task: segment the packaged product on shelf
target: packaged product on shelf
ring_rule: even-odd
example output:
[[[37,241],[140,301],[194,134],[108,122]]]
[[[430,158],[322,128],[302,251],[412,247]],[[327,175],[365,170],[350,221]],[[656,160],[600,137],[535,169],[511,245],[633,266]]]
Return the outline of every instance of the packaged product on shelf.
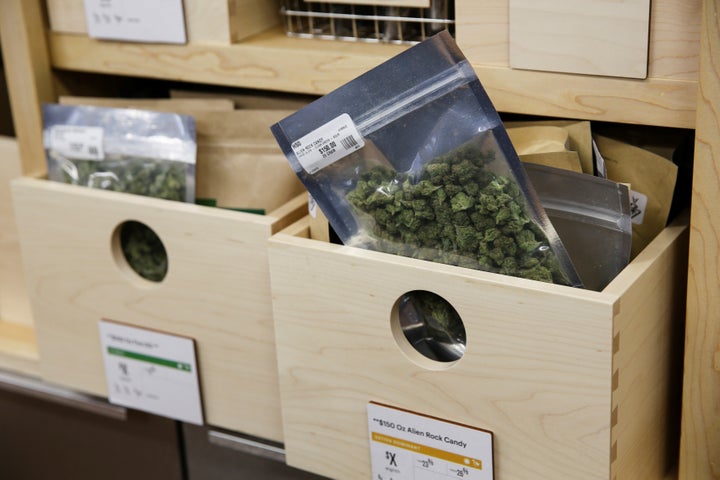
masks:
[[[576,153],[579,160],[582,172],[590,175],[594,174],[593,144],[591,123],[585,120],[543,119],[537,119],[535,120],[507,121],[503,123],[508,130],[512,137],[511,131],[517,128],[534,127],[556,127],[561,128],[567,132],[567,140],[568,150]],[[570,170],[577,171],[577,168],[574,164]],[[530,161],[527,157],[521,159],[524,161]],[[549,165],[561,168],[561,165]]]
[[[528,126],[522,127],[507,128],[508,134],[517,154],[522,162],[542,165],[574,171],[581,173],[582,167],[578,152],[570,150],[570,139],[568,130],[558,126]]]
[[[45,104],[43,108],[44,142],[47,157],[48,175],[51,180],[78,185],[178,201],[195,202],[195,188],[196,138],[194,119],[187,115],[131,109]]]
[[[289,115],[293,111],[244,109],[227,112],[198,112],[195,116],[197,132],[198,155],[196,175],[196,195],[198,203],[258,213],[267,213],[279,207],[306,190],[289,166],[267,126]]]
[[[87,187],[140,195],[175,201],[195,202],[196,133],[193,116],[134,109],[48,104],[43,106],[43,137],[50,180]],[[153,231],[145,225],[137,222],[125,222],[121,228],[120,245],[128,264],[143,278],[153,281],[161,281],[167,271],[167,255],[161,241]]]
[[[543,206],[565,246],[586,289],[601,291],[627,265],[630,259],[632,238],[632,227],[630,215],[630,191],[627,185],[590,175],[540,164],[524,163],[524,167]]]
[[[671,161],[650,151],[624,142],[600,135],[594,135],[599,152],[603,158],[608,179],[629,184],[631,189],[632,247],[632,259],[645,248],[666,226],[671,208],[679,168]]]
[[[499,117],[472,68],[447,32],[442,32],[404,52],[270,127],[294,171],[314,198],[344,244],[492,272],[572,286],[583,286],[566,250],[537,198]]]

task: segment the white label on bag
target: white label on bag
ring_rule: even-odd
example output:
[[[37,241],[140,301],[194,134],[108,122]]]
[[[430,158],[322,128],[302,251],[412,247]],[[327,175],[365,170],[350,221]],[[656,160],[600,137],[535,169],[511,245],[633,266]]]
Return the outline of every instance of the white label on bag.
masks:
[[[111,403],[198,425],[203,425],[203,418],[194,339],[172,335],[108,321],[100,320],[99,327],[109,398]]]
[[[94,38],[143,42],[186,43],[186,33],[182,0],[84,0],[85,14],[89,36]]]
[[[491,432],[371,402],[367,406],[371,456],[372,476],[373,480],[447,480],[451,479],[490,480],[494,479],[493,458],[493,436]]]
[[[309,174],[313,174],[327,166],[362,148],[365,144],[354,123],[348,114],[342,114],[334,119],[292,143],[291,147],[303,169]]]
[[[50,149],[57,151],[59,154],[76,159],[97,160],[104,160],[103,140],[104,130],[100,127],[95,127],[64,125],[56,125],[50,128]]]
[[[630,190],[630,214],[632,223],[638,225],[643,223],[648,201],[648,197],[642,193]]]

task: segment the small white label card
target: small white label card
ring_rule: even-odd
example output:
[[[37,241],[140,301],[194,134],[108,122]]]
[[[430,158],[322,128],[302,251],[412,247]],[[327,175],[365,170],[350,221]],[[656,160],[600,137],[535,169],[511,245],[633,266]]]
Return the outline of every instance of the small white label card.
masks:
[[[61,155],[76,159],[97,160],[104,160],[104,155],[103,145],[104,131],[102,127],[81,126],[67,125],[55,125],[50,128],[49,148],[56,151]]]
[[[346,113],[337,117],[292,143],[291,148],[302,167],[307,173],[312,174],[325,167],[360,149],[365,145],[365,141],[358,131],[350,116]]]
[[[200,393],[194,339],[187,338],[117,323],[107,320],[100,320],[99,329],[110,403],[120,405],[198,425],[203,425],[202,401]]]
[[[89,36],[94,38],[143,42],[174,43],[186,43],[186,37],[185,24],[182,0],[84,0],[85,13]]]
[[[376,403],[371,401],[367,406],[372,472],[372,480],[443,480],[456,479],[489,480],[494,479],[493,456],[493,436],[492,432]]]
[[[644,221],[644,216],[647,209],[648,197],[642,193],[631,190],[630,193],[630,209],[631,223],[641,225]]]

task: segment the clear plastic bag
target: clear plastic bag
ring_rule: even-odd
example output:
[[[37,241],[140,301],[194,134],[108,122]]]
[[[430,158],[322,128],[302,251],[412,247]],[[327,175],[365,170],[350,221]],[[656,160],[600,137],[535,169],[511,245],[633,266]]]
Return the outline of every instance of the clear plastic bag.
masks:
[[[48,169],[48,175],[51,180],[84,186],[186,202],[195,202],[196,131],[192,116],[132,109],[46,104],[43,108],[44,138]]]
[[[343,243],[416,258],[572,286],[582,285],[567,253],[535,195],[502,124],[472,68],[447,32],[440,32],[270,127],[292,167],[318,204]]]

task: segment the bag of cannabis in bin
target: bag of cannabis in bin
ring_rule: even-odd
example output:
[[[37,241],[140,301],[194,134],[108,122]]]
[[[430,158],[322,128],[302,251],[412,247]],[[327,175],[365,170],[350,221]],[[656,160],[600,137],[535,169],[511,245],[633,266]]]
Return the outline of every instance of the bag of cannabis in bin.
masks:
[[[44,138],[49,180],[88,187],[193,203],[195,198],[196,135],[194,118],[187,115],[128,109],[48,104],[43,106]],[[140,222],[124,222],[120,234],[121,249],[130,267],[144,279],[160,282],[165,276],[168,268],[167,255],[161,241],[153,231]]]
[[[447,32],[442,32],[409,49],[270,127],[290,164],[317,203],[344,244],[487,271],[572,286],[581,286],[581,282],[562,244],[535,195],[498,115],[471,67]]]
[[[132,109],[46,104],[43,108],[44,138],[49,178],[55,181],[170,200],[195,202],[195,184],[196,142],[195,126],[193,116]]]

